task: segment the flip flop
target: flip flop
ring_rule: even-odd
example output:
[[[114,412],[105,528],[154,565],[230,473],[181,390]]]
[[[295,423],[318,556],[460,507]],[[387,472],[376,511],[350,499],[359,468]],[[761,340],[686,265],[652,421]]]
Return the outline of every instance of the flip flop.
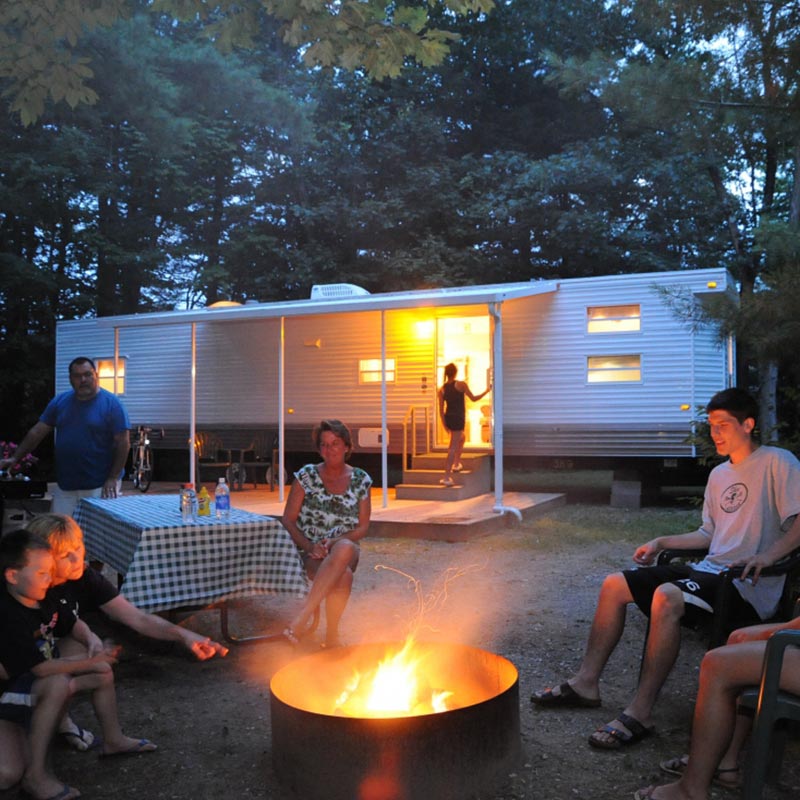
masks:
[[[568,682],[564,682],[557,687],[557,693],[551,688],[547,689],[542,692],[531,695],[530,700],[534,705],[544,708],[554,708],[558,707],[567,708],[599,708],[602,700],[598,699],[587,698],[576,692]]]
[[[38,798],[33,794],[24,788],[20,788],[19,795],[26,800],[72,800],[81,796],[78,790],[63,783],[61,790],[57,793],[48,798]]]
[[[659,768],[665,773],[678,776],[681,776],[688,765],[688,755],[685,754],[679,757],[675,757],[659,762]]]
[[[81,752],[85,752],[97,746],[97,740],[93,733],[76,724],[77,731],[59,731],[59,736],[65,744],[74,749]]]
[[[650,736],[655,731],[654,727],[646,727],[634,718],[624,713],[620,713],[612,722],[604,725],[597,729],[588,739],[590,745],[598,749],[615,750],[632,745]],[[621,724],[627,731],[613,726],[615,722]],[[601,738],[602,733],[608,735],[610,739]]]
[[[719,787],[724,789],[737,790],[741,788],[742,783],[738,774],[740,770],[739,766],[732,768],[719,768],[715,770],[712,778],[712,782]],[[688,765],[689,756],[684,754],[680,757],[674,757],[660,762],[659,767],[663,772],[677,776],[681,776]],[[725,778],[724,775],[731,775],[732,779]]]
[[[109,758],[139,755],[157,751],[157,746],[146,738],[142,738],[128,749],[110,752],[101,752],[99,755],[100,758]]]

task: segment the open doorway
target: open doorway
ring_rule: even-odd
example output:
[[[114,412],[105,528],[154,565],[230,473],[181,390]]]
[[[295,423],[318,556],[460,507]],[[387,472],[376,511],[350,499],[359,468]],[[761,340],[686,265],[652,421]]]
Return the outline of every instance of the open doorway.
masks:
[[[492,360],[491,326],[490,317],[486,316],[446,317],[437,319],[437,342],[436,375],[437,387],[442,384],[445,365],[452,362],[458,367],[457,379],[466,382],[474,395],[483,392],[491,378]],[[490,449],[492,445],[492,392],[475,404],[466,398],[466,408],[465,447],[473,449]],[[449,439],[437,411],[436,446],[447,446]]]

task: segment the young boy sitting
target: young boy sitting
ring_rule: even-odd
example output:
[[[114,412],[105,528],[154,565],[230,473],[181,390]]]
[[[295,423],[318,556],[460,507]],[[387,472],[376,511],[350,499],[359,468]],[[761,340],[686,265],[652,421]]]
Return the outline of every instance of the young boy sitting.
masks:
[[[129,738],[122,733],[118,718],[112,666],[118,653],[105,650],[98,652],[91,645],[96,639],[84,621],[60,612],[58,603],[46,595],[52,579],[53,559],[46,541],[24,529],[12,533],[0,539],[0,661],[10,678],[0,699],[0,788],[8,788],[20,780],[27,795],[35,800],[68,800],[80,796],[79,791],[62,783],[47,768],[46,759],[50,743],[69,700],[77,692],[88,691],[103,733],[103,755],[151,752],[157,747],[145,739]],[[68,634],[87,648],[87,657],[60,658],[55,639]]]

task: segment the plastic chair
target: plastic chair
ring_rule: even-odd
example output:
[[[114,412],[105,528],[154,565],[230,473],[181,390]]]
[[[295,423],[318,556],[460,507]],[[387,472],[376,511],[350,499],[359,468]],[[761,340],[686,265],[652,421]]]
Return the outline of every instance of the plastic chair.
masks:
[[[731,592],[737,591],[733,584],[733,580],[741,576],[744,567],[730,567],[719,574],[724,578],[719,585],[710,622],[707,648],[712,649],[725,643],[729,634],[739,625],[730,619],[730,606]],[[800,547],[773,565],[762,570],[761,576],[786,576],[782,595],[775,615],[768,621],[786,621],[794,616],[793,610],[797,588],[794,581],[800,576]],[[660,552],[656,560],[656,565],[665,565],[677,560],[688,562],[701,560],[707,553],[707,549],[668,549]],[[650,630],[650,620],[648,616],[639,671],[640,677],[644,662]]]
[[[195,442],[197,483],[203,482],[203,471],[214,470],[213,479],[215,483],[222,473],[230,483],[229,471],[233,463],[230,451],[223,448],[221,439],[217,434],[206,432],[197,432]]]
[[[767,643],[760,687],[745,690],[739,697],[740,706],[755,709],[755,715],[747,759],[744,767],[743,800],[760,800],[765,783],[777,782],[784,747],[788,734],[787,726],[800,722],[800,696],[779,690],[779,679],[786,647],[800,647],[800,629],[778,631],[770,637]]]
[[[243,484],[252,482],[253,488],[257,488],[259,477],[263,476],[264,481],[273,491],[277,476],[278,448],[278,439],[277,434],[265,434],[259,435],[243,453],[239,466],[239,488],[242,488]]]
[[[730,620],[730,600],[736,590],[733,584],[734,579],[741,577],[743,567],[737,566],[726,569],[721,574],[723,579],[720,583],[714,605],[714,613],[711,620],[708,643],[708,649],[723,645],[731,631],[738,625]],[[800,547],[771,566],[762,569],[761,576],[786,576],[782,595],[776,613],[770,621],[785,621],[792,618],[796,589],[794,582],[800,574]],[[668,564],[676,560],[699,561],[707,554],[707,550],[688,550],[674,549],[661,551],[656,562],[659,566]]]

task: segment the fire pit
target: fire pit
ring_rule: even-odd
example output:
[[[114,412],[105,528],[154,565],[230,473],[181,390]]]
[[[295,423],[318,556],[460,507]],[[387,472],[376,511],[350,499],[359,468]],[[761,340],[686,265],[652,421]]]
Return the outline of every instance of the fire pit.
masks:
[[[516,762],[519,751],[519,705],[517,669],[505,657],[465,645],[433,643],[391,644],[384,643],[338,648],[302,657],[276,672],[270,684],[273,766],[280,780],[305,800],[462,800],[486,792],[503,780]],[[388,686],[376,709],[362,708],[381,682]],[[409,673],[416,688],[409,692],[395,670],[398,653],[403,661],[399,671]]]

